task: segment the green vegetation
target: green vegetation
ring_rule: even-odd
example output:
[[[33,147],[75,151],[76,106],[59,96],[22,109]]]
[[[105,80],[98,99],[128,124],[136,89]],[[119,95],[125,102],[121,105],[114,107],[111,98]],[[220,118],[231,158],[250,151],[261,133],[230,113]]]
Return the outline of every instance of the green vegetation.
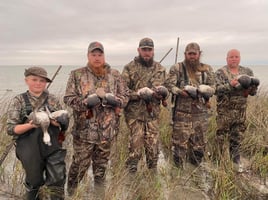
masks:
[[[223,155],[219,155],[219,151],[215,143],[215,132],[216,128],[215,117],[215,103],[213,99],[212,104],[212,115],[207,136],[207,154],[203,163],[197,168],[189,164],[186,165],[186,169],[182,171],[174,166],[172,161],[171,144],[171,136],[172,130],[170,109],[164,108],[162,110],[160,124],[160,138],[161,142],[160,147],[161,151],[158,168],[157,172],[148,170],[144,160],[140,161],[138,173],[129,175],[125,167],[128,150],[128,140],[129,132],[122,116],[120,129],[113,145],[110,164],[107,174],[107,182],[104,194],[103,188],[94,188],[92,178],[91,168],[72,198],[66,196],[66,199],[78,200],[82,199],[129,200],[148,200],[199,199],[217,199],[221,200],[238,199],[267,199],[268,195],[267,191],[266,178],[268,174],[268,103],[268,98],[264,93],[259,96],[249,98],[248,110],[247,117],[248,126],[240,153],[244,156],[242,160],[245,166],[246,172],[242,173],[238,173],[229,158],[229,152],[226,150]],[[20,164],[15,157],[14,147],[0,168],[0,197],[9,197],[14,199],[18,199],[22,198],[24,188],[23,183],[24,175]],[[7,136],[5,131],[7,106],[11,98],[11,95],[5,95],[1,100],[0,105],[1,111],[0,118],[1,122],[0,127],[0,156],[5,151],[6,145],[10,143],[11,138]],[[64,145],[68,151],[66,159],[67,171],[70,165],[72,154],[72,138],[69,130]],[[47,190],[44,186],[43,192]]]

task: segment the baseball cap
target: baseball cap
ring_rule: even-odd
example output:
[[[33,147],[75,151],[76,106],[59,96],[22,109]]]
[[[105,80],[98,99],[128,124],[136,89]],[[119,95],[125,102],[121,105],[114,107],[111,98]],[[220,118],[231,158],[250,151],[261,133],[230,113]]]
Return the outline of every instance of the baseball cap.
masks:
[[[103,53],[104,53],[104,49],[103,45],[99,42],[95,41],[95,42],[90,43],[88,48],[88,52],[91,52],[97,49],[101,50],[102,52]]]
[[[24,73],[25,77],[32,75],[41,77],[46,79],[47,82],[52,82],[52,80],[48,78],[47,73],[47,72],[44,68],[40,67],[31,67],[27,69],[26,68]]]
[[[140,40],[139,44],[139,48],[154,48],[154,44],[152,39],[148,38],[144,38]]]
[[[190,43],[186,46],[185,51],[187,53],[192,53],[190,52],[199,53],[200,51],[200,47],[197,43],[193,42],[191,43]]]

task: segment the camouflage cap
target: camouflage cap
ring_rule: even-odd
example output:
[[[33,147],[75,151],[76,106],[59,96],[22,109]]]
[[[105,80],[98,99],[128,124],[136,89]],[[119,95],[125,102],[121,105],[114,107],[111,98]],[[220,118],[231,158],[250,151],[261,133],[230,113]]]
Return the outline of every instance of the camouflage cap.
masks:
[[[191,43],[190,43],[186,46],[185,51],[187,53],[194,52],[195,53],[199,53],[200,51],[200,47],[197,43],[193,42]]]
[[[154,44],[152,39],[148,38],[144,38],[140,40],[139,44],[139,48],[154,48]]]
[[[93,51],[97,49],[98,49],[103,53],[104,53],[104,49],[103,45],[99,42],[95,41],[95,42],[90,43],[88,49],[88,53]]]
[[[24,73],[25,77],[32,75],[34,76],[38,76],[46,79],[47,82],[52,82],[52,80],[48,78],[47,73],[47,72],[44,68],[40,67],[31,67],[27,69],[26,68]]]

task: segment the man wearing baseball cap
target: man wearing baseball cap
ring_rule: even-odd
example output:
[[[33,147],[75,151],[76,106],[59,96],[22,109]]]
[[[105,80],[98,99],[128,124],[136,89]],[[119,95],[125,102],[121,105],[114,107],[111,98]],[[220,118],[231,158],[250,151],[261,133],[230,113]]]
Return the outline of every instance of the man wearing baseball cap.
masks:
[[[88,48],[88,52],[93,52],[93,51],[98,49],[99,50],[103,53],[104,53],[104,49],[103,45],[99,42],[93,42],[91,43],[90,43]]]
[[[74,124],[72,128],[74,156],[69,170],[67,186],[69,195],[72,196],[76,190],[80,181],[81,181],[91,164],[92,164],[95,187],[100,188],[104,188],[105,175],[108,164],[112,141],[114,137],[114,132],[116,120],[121,108],[123,108],[128,100],[128,91],[124,83],[118,70],[112,69],[110,65],[105,62],[104,47],[100,42],[95,41],[89,44],[87,52],[87,57],[88,61],[86,66],[72,71],[68,81],[64,98],[64,103],[73,109]]]
[[[156,170],[159,152],[158,142],[159,140],[159,119],[161,98],[155,98],[155,89],[163,84],[166,76],[165,68],[158,62],[154,61],[154,41],[150,38],[147,37],[140,40],[137,51],[138,51],[138,56],[124,67],[122,75],[128,86],[130,91],[130,99],[124,110],[126,122],[130,129],[129,154],[126,165],[130,173],[137,171],[138,163],[142,156],[143,148],[145,149],[147,166],[149,169]]]
[[[208,126],[208,109],[210,108],[209,99],[215,92],[215,80],[213,71],[211,66],[200,62],[201,52],[200,47],[197,43],[193,42],[186,45],[184,54],[185,58],[184,61],[177,63],[171,67],[165,84],[173,96],[174,102],[173,100],[174,107],[172,119],[173,119],[173,131],[172,135],[173,151],[173,157],[175,165],[184,169],[186,161],[190,161],[191,164],[195,165],[199,165],[204,157],[206,140],[205,141],[205,136]]]

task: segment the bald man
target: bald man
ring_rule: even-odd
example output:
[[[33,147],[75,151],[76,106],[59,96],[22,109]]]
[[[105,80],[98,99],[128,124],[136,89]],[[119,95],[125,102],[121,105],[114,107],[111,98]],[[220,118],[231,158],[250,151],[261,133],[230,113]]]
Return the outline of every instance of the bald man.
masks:
[[[252,96],[256,94],[259,83],[259,80],[253,77],[254,76],[252,70],[249,68],[240,66],[240,53],[237,49],[232,49],[228,51],[226,59],[227,65],[221,68],[216,71],[216,84],[217,106],[217,116],[216,120],[217,124],[217,130],[216,132],[218,144],[222,153],[223,149],[223,145],[225,137],[227,137],[229,144],[230,157],[235,164],[242,166],[240,160],[240,146],[243,135],[246,129],[245,120],[246,122],[246,117],[247,99],[248,95]]]

